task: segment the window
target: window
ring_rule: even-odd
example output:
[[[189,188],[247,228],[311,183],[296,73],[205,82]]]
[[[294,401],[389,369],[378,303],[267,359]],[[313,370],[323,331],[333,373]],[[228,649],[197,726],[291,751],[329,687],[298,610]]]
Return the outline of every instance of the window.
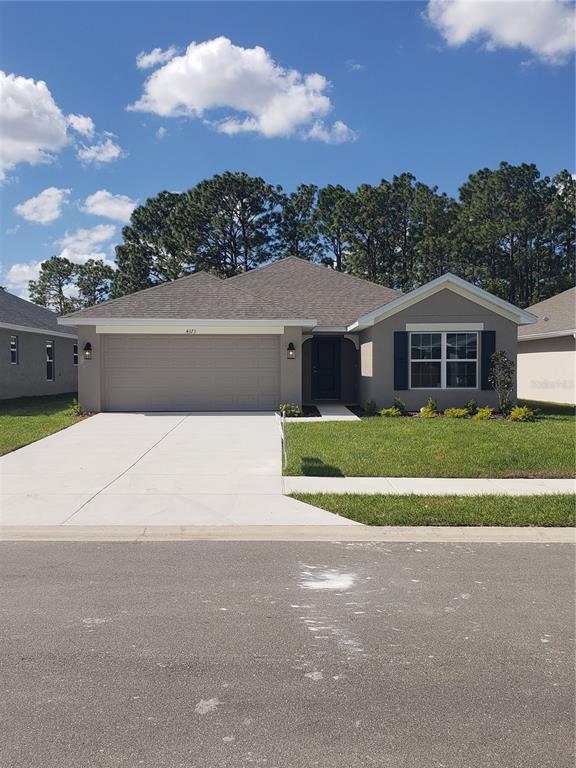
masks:
[[[73,365],[76,366],[78,365],[78,344],[74,344],[73,347]]]
[[[477,388],[478,372],[478,334],[474,332],[439,332],[435,333],[410,333],[410,389],[428,389]]]
[[[10,363],[14,365],[19,365],[19,340],[18,336],[12,335],[10,338]]]
[[[54,341],[46,341],[46,377],[48,381],[55,381],[54,355]]]

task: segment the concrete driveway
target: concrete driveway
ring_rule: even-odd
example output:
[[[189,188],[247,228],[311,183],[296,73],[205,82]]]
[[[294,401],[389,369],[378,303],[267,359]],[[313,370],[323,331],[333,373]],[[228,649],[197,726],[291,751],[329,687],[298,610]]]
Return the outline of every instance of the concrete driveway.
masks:
[[[4,525],[321,525],[356,525],[350,521],[282,495],[280,435],[276,415],[270,413],[102,413],[21,449],[0,459],[0,522]]]

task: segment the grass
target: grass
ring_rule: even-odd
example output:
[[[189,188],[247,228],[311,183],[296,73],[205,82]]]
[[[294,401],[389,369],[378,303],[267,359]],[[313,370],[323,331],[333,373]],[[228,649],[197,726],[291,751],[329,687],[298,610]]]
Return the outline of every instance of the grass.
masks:
[[[28,444],[38,440],[78,422],[82,417],[72,413],[71,408],[75,394],[71,393],[53,396],[31,397],[0,401],[0,455],[6,454]]]
[[[575,496],[568,494],[537,496],[498,496],[494,495],[458,497],[454,496],[415,496],[340,494],[292,494],[294,498],[367,525],[376,526],[515,526],[573,527],[576,522]]]
[[[576,405],[552,403],[543,401],[523,400],[518,400],[518,405],[527,406],[540,413],[546,415],[576,416]]]
[[[442,419],[427,420],[413,417],[396,419],[364,418],[360,422],[292,423],[288,425],[288,460],[285,474],[316,476],[356,476],[538,478],[575,477],[575,419],[571,416],[543,416],[533,423],[513,423],[502,420],[481,421]]]

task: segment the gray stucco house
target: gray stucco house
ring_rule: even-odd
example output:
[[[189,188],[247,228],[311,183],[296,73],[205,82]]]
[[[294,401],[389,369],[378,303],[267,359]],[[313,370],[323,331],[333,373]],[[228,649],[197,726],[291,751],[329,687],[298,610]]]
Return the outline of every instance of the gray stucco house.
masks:
[[[88,308],[59,319],[62,326],[78,328],[80,353],[79,398],[83,408],[90,411],[275,410],[281,402],[300,404],[323,400],[387,406],[397,393],[411,409],[418,409],[431,394],[441,407],[460,406],[473,397],[481,404],[496,405],[496,397],[488,382],[491,354],[499,348],[516,360],[518,326],[536,321],[534,316],[448,273],[405,295],[384,287],[292,256],[226,280],[201,272]]]
[[[534,325],[518,327],[518,396],[527,399],[569,404],[576,404],[576,288],[572,288],[529,307],[528,311],[537,316],[537,321]]]
[[[56,314],[45,308],[41,307],[0,289],[0,395],[0,399],[77,392],[78,343],[75,329],[58,326]]]

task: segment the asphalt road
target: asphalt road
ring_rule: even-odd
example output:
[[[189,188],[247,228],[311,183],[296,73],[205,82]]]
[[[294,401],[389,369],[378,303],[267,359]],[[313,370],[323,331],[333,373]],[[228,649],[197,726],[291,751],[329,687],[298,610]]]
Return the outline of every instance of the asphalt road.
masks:
[[[571,545],[205,542],[175,543],[0,543],[1,625],[0,765],[4,768],[87,768],[144,766],[148,768],[369,768],[374,765],[395,768],[563,768],[573,767],[574,699],[573,652],[574,602],[574,549]]]

